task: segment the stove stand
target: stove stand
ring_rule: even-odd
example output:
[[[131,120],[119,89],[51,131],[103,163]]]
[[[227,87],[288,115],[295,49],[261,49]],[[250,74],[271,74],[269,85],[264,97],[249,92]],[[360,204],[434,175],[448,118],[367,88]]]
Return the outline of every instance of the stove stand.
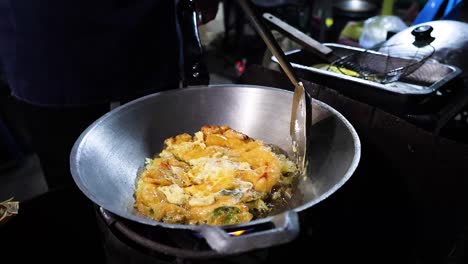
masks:
[[[101,207],[98,207],[96,211],[100,229],[102,234],[106,258],[106,262],[114,264],[123,263],[246,263],[265,263],[270,249],[258,250],[234,256],[226,256],[210,249],[205,240],[193,232],[184,230],[175,233],[172,229],[170,234],[160,227],[150,227],[127,221],[109,212]]]

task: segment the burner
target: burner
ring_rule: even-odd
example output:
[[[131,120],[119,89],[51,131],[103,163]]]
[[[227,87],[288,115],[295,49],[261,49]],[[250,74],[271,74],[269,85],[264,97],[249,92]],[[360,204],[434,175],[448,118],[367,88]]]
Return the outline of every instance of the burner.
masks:
[[[127,221],[100,207],[97,210],[100,228],[104,236],[104,241],[108,263],[128,263],[128,257],[138,262],[146,263],[151,260],[157,260],[157,263],[263,263],[268,255],[269,249],[258,250],[243,254],[234,256],[225,256],[211,249],[200,235],[192,231],[182,230],[177,231],[171,230],[170,234],[163,228],[143,225]]]
[[[302,231],[297,239],[287,244],[230,256],[224,256],[212,251],[206,250],[206,243],[193,233],[183,232],[169,234],[161,228],[143,226],[139,224],[129,223],[100,208],[97,211],[100,229],[102,233],[107,263],[117,264],[122,263],[202,263],[206,264],[215,263],[240,263],[244,264],[257,263],[285,263],[297,259],[303,260],[308,258],[319,263],[358,260],[362,261],[379,259],[384,254],[387,260],[396,262],[403,259],[408,259],[407,250],[413,244],[409,242],[389,243],[377,238],[391,231],[381,231],[381,235],[366,233],[360,234],[360,230],[367,224],[363,222],[361,216],[367,214],[361,211],[357,212],[336,211],[336,200],[327,206],[302,214],[301,221]],[[122,229],[121,225],[126,225],[127,228],[151,241],[143,243],[135,243],[129,232]],[[398,232],[392,232],[395,239],[399,237]]]

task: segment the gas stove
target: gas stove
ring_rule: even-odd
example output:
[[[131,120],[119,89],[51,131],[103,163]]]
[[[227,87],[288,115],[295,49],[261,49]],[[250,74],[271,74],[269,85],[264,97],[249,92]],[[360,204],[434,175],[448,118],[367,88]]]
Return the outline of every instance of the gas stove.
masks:
[[[445,260],[449,253],[452,259],[459,254],[461,243],[450,243],[449,250],[445,250],[444,244],[438,242],[439,236],[434,236],[432,241],[428,240],[417,227],[424,222],[418,223],[418,213],[405,205],[407,198],[404,194],[394,199],[388,199],[389,188],[398,193],[404,193],[393,185],[376,192],[367,186],[376,184],[375,180],[370,182],[362,176],[368,175],[368,164],[374,160],[365,161],[353,179],[324,202],[300,214],[301,233],[295,240],[286,244],[233,256],[217,256],[213,253],[195,255],[204,249],[200,246],[201,241],[189,234],[181,233],[170,237],[164,230],[144,227],[124,222],[132,230],[156,243],[170,246],[184,251],[184,254],[172,254],[164,249],[160,250],[143,247],[131,241],[126,234],[114,227],[123,220],[93,205],[77,190],[61,190],[48,193],[29,201],[21,203],[19,215],[0,228],[0,248],[9,254],[2,255],[2,260],[13,263],[27,262],[32,257],[38,262],[63,261],[64,257],[85,263],[242,263],[287,263],[293,261],[297,262],[338,263],[357,261],[361,263],[428,263],[427,260]],[[457,261],[435,263],[465,263],[457,258]],[[193,253],[196,257],[186,257]],[[432,232],[436,232],[438,228],[433,228]]]
[[[351,179],[333,195],[321,203],[299,214],[301,231],[298,237],[290,243],[236,255],[225,256],[209,249],[203,238],[193,233],[181,232],[168,234],[164,229],[145,226],[122,219],[99,207],[95,209],[108,263],[284,263],[289,261],[308,260],[319,263],[351,262],[372,263],[464,263],[467,223],[463,216],[467,206],[465,190],[467,183],[459,172],[468,171],[468,148],[466,144],[450,140],[383,110],[345,97],[330,89],[305,81],[305,85],[310,94],[340,111],[355,127],[362,141],[362,158],[358,168]],[[244,74],[242,82],[282,88],[292,88],[285,77],[277,72],[254,66]],[[445,179],[439,178],[442,173]]]
[[[91,202],[77,190],[71,192],[67,190],[49,193],[40,198],[20,204],[20,214],[0,229],[0,247],[10,252],[5,259],[20,262],[33,254],[37,261],[64,260],[54,252],[59,251],[82,262],[91,260],[95,263],[287,263],[293,261],[321,263],[355,262],[364,263],[466,263],[468,221],[465,217],[467,196],[468,147],[466,143],[437,134],[379,108],[348,98],[333,90],[304,80],[305,87],[312,96],[332,106],[345,116],[356,129],[362,144],[361,161],[352,178],[334,194],[319,204],[299,214],[301,232],[297,238],[289,243],[232,256],[225,256],[209,250],[205,241],[195,234],[182,232],[169,235],[165,230],[141,225],[121,219],[107,211],[95,206],[89,209]],[[259,67],[250,67],[243,76],[242,82],[281,88],[292,89],[287,79],[280,73]],[[468,117],[464,112],[457,122]],[[135,243],[135,237],[141,237],[140,241]],[[98,226],[94,226],[97,218]]]
[[[207,250],[206,243],[197,236],[184,232],[168,235],[164,229],[150,228],[128,223],[124,220],[101,208],[96,208],[97,215],[105,246],[107,263],[241,263],[245,264],[252,263],[284,263],[288,261],[301,259],[303,261],[309,258],[319,263],[358,260],[370,263],[377,259],[381,259],[380,255],[389,256],[384,260],[378,262],[390,263],[402,260],[416,261],[416,257],[411,254],[416,241],[391,244],[386,240],[390,234],[386,231],[380,232],[385,238],[371,235],[365,232],[361,234],[350,229],[346,231],[342,228],[334,228],[334,232],[327,232],[331,226],[343,221],[342,217],[349,218],[349,223],[343,225],[348,229],[350,222],[358,229],[363,228],[362,224],[358,224],[352,215],[347,212],[338,213],[321,208],[312,213],[303,214],[301,219],[304,229],[298,238],[292,242],[284,245],[257,250],[237,255],[226,256],[213,251]],[[392,235],[394,239],[403,238],[402,231]],[[318,216],[327,212],[334,219],[325,220],[324,215]],[[145,237],[142,241],[135,243],[135,235]],[[126,230],[122,229],[122,225],[126,226]]]

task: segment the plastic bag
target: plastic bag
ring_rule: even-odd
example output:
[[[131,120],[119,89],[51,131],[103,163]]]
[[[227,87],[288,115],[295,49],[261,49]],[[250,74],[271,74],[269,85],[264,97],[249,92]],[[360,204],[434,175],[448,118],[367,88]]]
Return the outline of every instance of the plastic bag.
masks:
[[[370,48],[386,40],[387,38],[387,33],[390,31],[395,33],[405,29],[408,27],[399,17],[395,16],[375,16],[368,19],[364,22],[364,27],[361,35],[359,39],[359,45],[365,48]]]

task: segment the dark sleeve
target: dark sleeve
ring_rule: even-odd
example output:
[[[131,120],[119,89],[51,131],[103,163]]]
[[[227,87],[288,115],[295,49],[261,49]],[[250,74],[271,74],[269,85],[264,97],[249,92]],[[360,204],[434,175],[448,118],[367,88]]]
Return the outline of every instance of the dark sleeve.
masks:
[[[0,24],[7,25],[0,32],[0,55],[3,59],[6,74],[14,95],[24,100],[39,104],[61,105],[68,104],[83,104],[114,100],[125,96],[166,89],[178,82],[178,42],[176,27],[174,1],[164,0],[102,0],[98,1],[88,0],[5,0],[6,4],[0,11]]]

